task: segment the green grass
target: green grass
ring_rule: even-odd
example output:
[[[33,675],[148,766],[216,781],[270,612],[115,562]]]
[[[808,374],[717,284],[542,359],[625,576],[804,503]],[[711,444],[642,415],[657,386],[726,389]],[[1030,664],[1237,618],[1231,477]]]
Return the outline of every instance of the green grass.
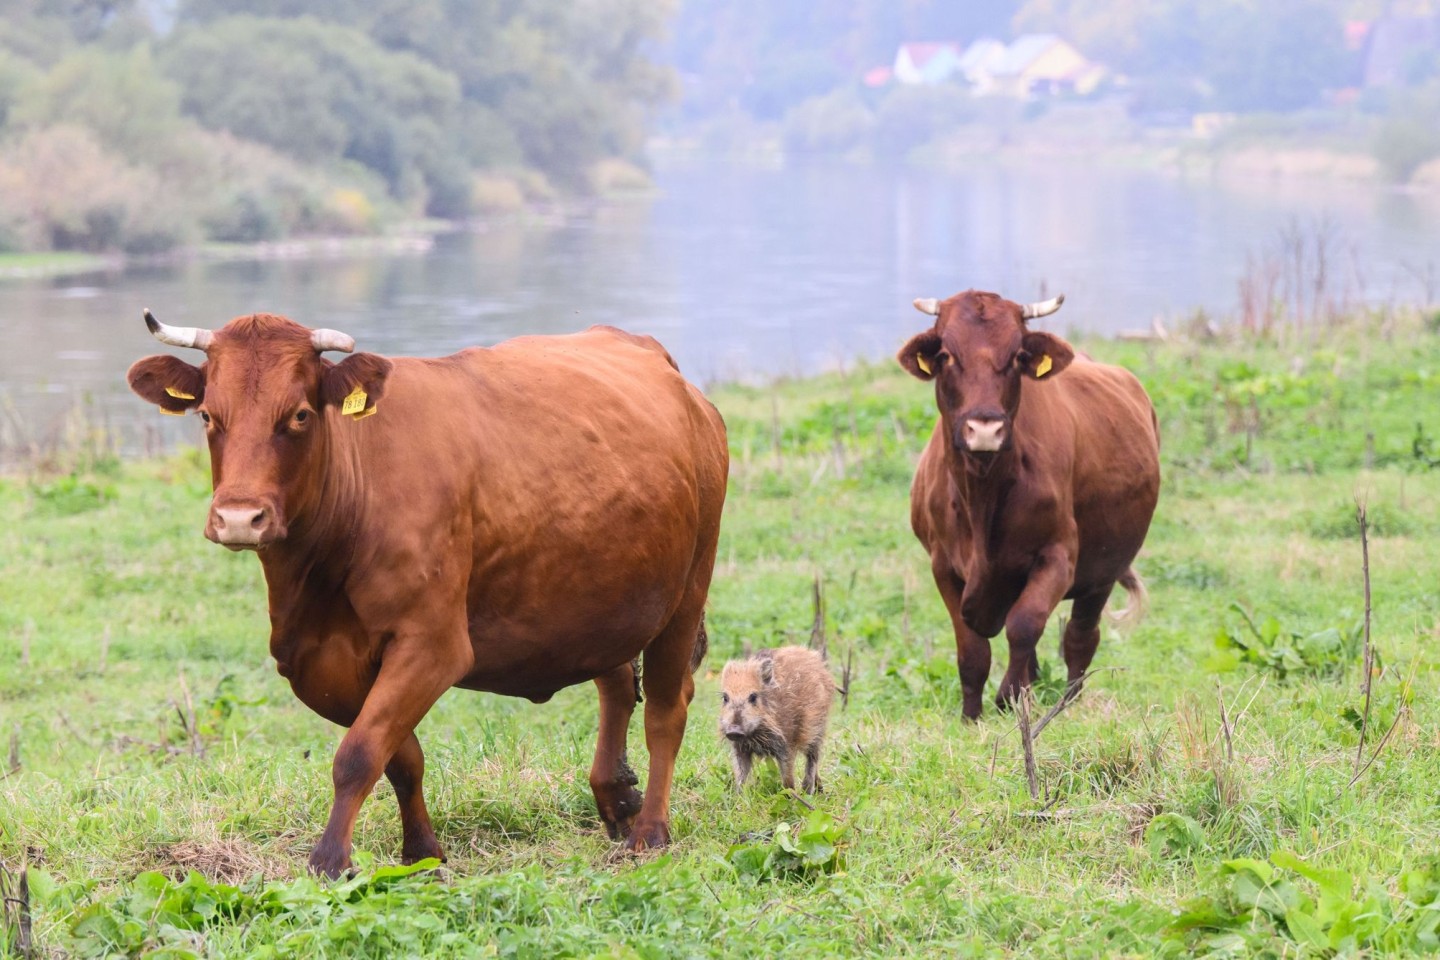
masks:
[[[1440,337],[1416,325],[1385,331],[1342,330],[1299,352],[1254,344],[1085,345],[1095,355],[1135,369],[1155,397],[1164,434],[1164,492],[1139,568],[1150,580],[1152,614],[1129,636],[1105,635],[1087,691],[1036,742],[1042,800],[1029,798],[1013,721],[988,707],[980,725],[961,722],[951,627],[908,527],[909,474],[933,416],[931,391],[886,364],[768,388],[717,390],[733,444],[732,485],[709,615],[712,642],[676,775],[671,851],[644,861],[613,860],[585,781],[598,718],[593,688],[569,689],[544,706],[454,690],[422,723],[430,807],[450,864],[439,876],[395,870],[401,830],[388,783],[365,804],[355,839],[374,865],[346,885],[319,884],[302,871],[330,804],[329,764],[338,731],[297,703],[267,657],[264,588],[256,559],[219,550],[199,535],[209,486],[203,454],[132,464],[94,463],[72,475],[0,480],[0,747],[14,735],[21,767],[0,782],[0,861],[31,864],[38,941],[74,955],[445,956],[1192,956],[1404,955],[1435,947],[1440,914],[1440,768],[1433,643],[1440,635],[1440,450]],[[815,574],[825,580],[833,661],[854,649],[853,695],[833,717],[816,814],[781,793],[773,767],[737,797],[716,723],[719,667],[744,647],[805,641]],[[1406,706],[1377,760],[1353,786],[1361,673],[1351,640],[1310,641],[1331,628],[1349,639],[1364,610],[1353,500],[1361,493],[1376,521],[1370,547],[1378,670],[1366,756]],[[1055,699],[1062,675],[1054,623],[1042,646],[1041,706]],[[1270,641],[1247,656],[1251,637],[1237,603]],[[632,759],[644,761],[642,726],[631,726]],[[199,742],[178,719],[188,697]],[[1228,747],[1219,722],[1222,698],[1233,727]],[[992,685],[1006,660],[999,640]]]
[[[114,258],[95,254],[62,251],[56,252],[0,253],[0,279],[11,277],[51,276],[89,272],[106,268],[114,262]]]

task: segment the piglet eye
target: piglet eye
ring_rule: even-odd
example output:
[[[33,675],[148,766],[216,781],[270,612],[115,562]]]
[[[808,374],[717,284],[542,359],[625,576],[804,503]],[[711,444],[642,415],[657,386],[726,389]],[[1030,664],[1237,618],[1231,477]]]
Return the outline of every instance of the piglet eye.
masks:
[[[758,701],[758,694],[752,692],[748,697],[748,702],[751,704],[756,704]]]
[[[723,704],[727,704],[731,701],[727,693],[722,692],[721,699]]]

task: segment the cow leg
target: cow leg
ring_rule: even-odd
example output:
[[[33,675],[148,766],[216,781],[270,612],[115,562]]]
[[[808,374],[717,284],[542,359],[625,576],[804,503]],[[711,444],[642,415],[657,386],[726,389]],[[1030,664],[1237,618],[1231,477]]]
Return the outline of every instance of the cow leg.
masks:
[[[463,625],[448,632],[448,641],[431,634],[398,632],[385,649],[378,675],[356,720],[343,738],[332,765],[334,800],[328,823],[308,862],[312,871],[333,878],[349,870],[353,828],[361,806],[381,774],[407,740],[413,737],[414,728],[442,694],[467,673],[473,662],[473,654]]]
[[[435,836],[423,795],[424,753],[413,731],[402,743],[386,765],[384,772],[394,789],[399,807],[403,831],[402,862],[408,864],[433,857],[444,862],[446,858]]]
[[[638,781],[626,759],[626,743],[629,723],[636,701],[635,671],[629,662],[594,680],[600,695],[600,721],[596,751],[590,774],[590,783],[599,814],[611,839],[618,840],[629,835],[634,816],[641,810],[643,795],[635,788]]]
[[[1006,618],[1006,634],[1010,652],[1010,660],[996,697],[997,708],[1006,709],[1030,686],[1038,672],[1036,648],[1049,617],[1069,590],[1073,577],[1073,568],[1067,552],[1062,547],[1052,547],[1044,551],[1019,597]]]
[[[981,713],[984,687],[991,669],[992,653],[989,640],[981,636],[966,624],[961,613],[964,584],[946,567],[935,567],[932,571],[943,601],[951,617],[956,638],[958,670],[962,689],[962,714],[966,720],[976,721]]]
[[[1061,643],[1061,650],[1067,666],[1068,682],[1066,699],[1073,699],[1081,689],[1080,681],[1093,659],[1100,640],[1099,624],[1114,584],[1107,584],[1102,590],[1076,598],[1072,603],[1071,617],[1066,627]]]
[[[649,773],[642,806],[626,843],[626,848],[634,852],[669,844],[669,801],[675,763],[684,734],[689,704],[694,694],[691,660],[703,611],[703,593],[700,602],[684,605],[644,651],[642,681],[645,697],[644,720],[647,744],[650,756]]]

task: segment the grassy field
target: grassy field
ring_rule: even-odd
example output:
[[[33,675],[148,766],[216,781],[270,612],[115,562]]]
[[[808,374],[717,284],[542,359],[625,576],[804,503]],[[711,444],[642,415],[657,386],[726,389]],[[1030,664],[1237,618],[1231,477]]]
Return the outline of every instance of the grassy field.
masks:
[[[988,706],[978,726],[961,722],[952,630],[908,526],[908,478],[934,415],[932,391],[885,364],[767,388],[716,391],[732,433],[732,483],[709,617],[712,641],[677,772],[669,853],[618,861],[595,815],[586,778],[598,717],[593,688],[569,689],[544,706],[454,690],[422,724],[430,808],[450,864],[437,874],[397,868],[401,828],[387,782],[367,801],[355,836],[364,869],[352,881],[326,885],[302,870],[331,803],[329,765],[338,731],[295,701],[267,656],[268,625],[259,563],[209,545],[199,533],[210,486],[203,453],[135,464],[77,463],[74,473],[0,480],[0,746],[17,765],[0,783],[0,858],[11,874],[28,862],[35,938],[43,955],[320,956],[1254,956],[1404,955],[1436,948],[1440,917],[1440,732],[1431,644],[1440,638],[1440,382],[1440,334],[1432,321],[1371,318],[1297,350],[1251,343],[1085,344],[1095,356],[1131,367],[1150,388],[1161,417],[1165,478],[1160,506],[1139,566],[1151,586],[1151,616],[1126,637],[1107,632],[1088,688],[1035,742],[1040,798],[1029,796],[1014,719]],[[717,719],[719,666],[742,649],[809,638],[815,576],[824,581],[832,662],[854,655],[849,707],[835,711],[816,809],[782,793],[772,765],[736,797]],[[1355,497],[1368,501],[1376,663],[1365,744],[1360,744],[1364,596]],[[1064,675],[1054,622],[1043,644],[1038,710],[1056,701]],[[631,724],[632,760],[645,759],[639,720]],[[992,686],[1007,658],[998,640]]]

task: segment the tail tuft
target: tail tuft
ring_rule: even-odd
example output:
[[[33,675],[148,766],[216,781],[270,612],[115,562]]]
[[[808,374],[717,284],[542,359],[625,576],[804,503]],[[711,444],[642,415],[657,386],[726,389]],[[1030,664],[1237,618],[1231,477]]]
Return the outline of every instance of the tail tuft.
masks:
[[[1132,566],[1116,581],[1127,592],[1128,602],[1125,608],[1110,613],[1110,620],[1121,630],[1133,629],[1144,617],[1148,609],[1148,592],[1142,579]]]

